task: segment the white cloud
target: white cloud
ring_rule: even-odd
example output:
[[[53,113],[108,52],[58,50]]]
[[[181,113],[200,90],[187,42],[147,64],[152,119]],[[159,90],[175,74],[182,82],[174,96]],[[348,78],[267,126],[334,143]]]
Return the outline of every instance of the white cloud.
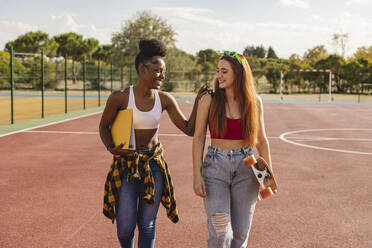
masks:
[[[84,38],[94,38],[100,41],[101,44],[106,44],[111,42],[111,35],[113,31],[111,28],[99,28],[92,24],[81,24],[78,20],[79,16],[73,13],[64,12],[60,13],[49,14],[50,20],[49,24],[46,27],[46,32],[52,36],[63,33],[70,32],[75,32],[83,35]]]
[[[365,46],[369,46],[372,41],[372,20],[369,20],[356,15],[352,15],[351,13],[347,12],[343,12],[334,18],[330,19],[328,25],[333,26],[333,31],[331,34],[337,33],[342,34],[348,34],[348,38],[347,42],[346,53],[347,56],[351,56],[355,52],[358,47]]]
[[[195,55],[200,49],[212,48],[218,50],[226,48],[226,40],[229,40],[229,43],[234,43],[238,44],[240,39],[240,32],[234,33],[230,23],[224,21],[219,18],[214,18],[213,16],[214,12],[209,9],[183,8],[154,8],[152,12],[165,18],[178,34],[176,38],[177,40],[177,47]]]
[[[213,14],[213,11],[211,9],[201,8],[200,9],[194,8],[154,8],[154,11],[162,16],[164,15],[167,16],[167,19],[172,18],[184,23],[187,25],[187,23],[191,22],[191,24],[197,23],[197,25],[217,25],[222,27],[226,27],[226,23],[222,21],[209,17],[206,16],[206,14]]]
[[[317,15],[311,15],[310,17],[312,21],[322,21],[323,19],[321,16]]]
[[[53,31],[57,33],[72,32],[76,32],[79,30],[80,26],[74,19],[74,14],[69,13],[65,12],[67,13],[50,14],[51,23],[49,23],[50,27],[55,28],[57,28]]]
[[[7,21],[0,20],[0,50],[2,50],[5,48],[5,44],[10,41],[15,40],[18,36],[27,32],[40,30],[39,29],[39,27],[35,25],[32,25],[21,22]]]
[[[186,11],[183,9],[163,8],[159,8],[154,11],[165,18],[168,22],[178,33],[176,46],[190,53],[194,54],[201,49],[211,48],[220,51],[226,49],[235,50],[241,53],[246,45],[258,45],[263,44],[265,47],[272,46],[280,57],[289,57],[291,54],[296,53],[301,55],[308,49],[318,45],[324,45],[330,53],[336,52],[332,40],[333,33],[348,33],[349,37],[346,55],[351,56],[359,46],[370,44],[372,35],[372,21],[358,16],[354,13],[345,11],[335,15],[331,18],[324,18],[321,16],[313,14],[309,16],[308,20],[303,20],[303,22],[287,23],[275,21],[261,22],[248,21],[240,22],[235,22],[225,21],[215,14],[213,11],[205,9],[199,11],[196,9],[190,9]]]
[[[100,28],[92,24],[82,24],[78,21],[78,16],[72,13],[65,13],[55,13],[49,15],[49,19],[42,26],[27,24],[20,22],[16,22],[0,20],[0,50],[4,49],[6,43],[10,41],[14,40],[19,36],[27,32],[40,30],[47,33],[51,37],[62,33],[71,32],[75,32],[83,35],[84,38],[94,38],[99,40],[100,44],[106,44],[111,43],[111,37],[114,30],[111,28]]]
[[[213,13],[215,12],[211,9],[205,8],[199,8],[183,7],[165,8],[161,8],[157,7],[159,8],[154,8],[154,10],[161,10],[178,13],[183,12],[187,12],[187,13],[196,15],[208,13]]]
[[[218,15],[216,11],[206,8],[155,8],[150,10],[167,20],[177,33],[177,47],[194,55],[201,49],[211,48],[220,51],[227,49],[242,52],[245,46],[262,44],[266,47],[272,46],[280,57],[288,57],[294,53],[302,55],[306,50],[317,45],[325,45],[329,52],[335,52],[332,42],[333,33],[349,34],[347,57],[353,54],[359,46],[368,46],[372,41],[372,21],[369,16],[363,17],[352,11],[337,13],[327,18],[317,13],[309,13],[306,18],[287,23],[281,22],[275,19],[259,22],[254,19],[242,19],[235,21],[227,20]],[[61,12],[63,13],[54,13],[45,16],[46,20],[40,25],[34,25],[18,22],[0,21],[0,49],[2,49],[7,41],[14,40],[18,36],[29,31],[41,30],[52,36],[66,32],[76,32],[82,34],[85,38],[92,37],[98,39],[102,45],[110,42],[112,34],[115,30],[113,26],[105,27],[97,24],[82,20],[81,16],[74,13]]]
[[[195,55],[201,49],[211,48],[218,51],[226,50],[227,49],[242,52],[247,45],[258,45],[262,44],[266,47],[271,46],[275,49],[278,55],[284,57],[288,57],[295,52],[301,54],[307,49],[316,45],[323,44],[325,40],[331,39],[330,35],[332,32],[331,28],[320,26],[301,24],[289,24],[277,22],[262,22],[258,23],[242,22],[232,22],[224,21],[218,17],[213,17],[213,12],[208,10],[200,11],[193,9],[186,11],[183,9],[161,9],[157,8],[155,12],[166,18],[169,24],[173,26],[178,33],[177,40],[177,47]]]
[[[351,0],[347,1],[348,6],[349,5],[358,4],[366,4],[372,2],[371,0]]]
[[[279,3],[285,6],[295,7],[299,8],[308,9],[310,7],[308,2],[304,0],[280,0]]]

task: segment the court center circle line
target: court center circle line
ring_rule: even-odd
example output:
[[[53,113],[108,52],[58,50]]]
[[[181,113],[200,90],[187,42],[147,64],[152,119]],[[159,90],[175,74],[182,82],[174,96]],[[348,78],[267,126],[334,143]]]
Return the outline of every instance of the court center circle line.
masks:
[[[351,131],[355,130],[360,131],[372,131],[372,129],[364,128],[336,128],[332,129],[311,129],[301,130],[291,131],[283,133],[279,136],[280,140],[284,141],[284,142],[299,146],[315,149],[322,150],[338,152],[356,154],[368,155],[372,155],[372,153],[368,152],[364,152],[347,150],[330,148],[322,147],[311,145],[304,144],[293,141],[286,138],[287,135],[302,133],[306,132],[323,131]]]

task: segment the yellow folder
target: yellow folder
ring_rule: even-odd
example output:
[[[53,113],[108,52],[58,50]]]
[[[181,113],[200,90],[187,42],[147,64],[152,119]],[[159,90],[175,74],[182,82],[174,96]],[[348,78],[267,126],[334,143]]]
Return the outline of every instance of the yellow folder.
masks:
[[[111,127],[111,133],[113,141],[115,146],[117,146],[124,142],[125,142],[124,147],[123,145],[122,149],[135,149],[135,137],[133,123],[133,109],[125,109],[127,110],[123,110],[119,111]]]

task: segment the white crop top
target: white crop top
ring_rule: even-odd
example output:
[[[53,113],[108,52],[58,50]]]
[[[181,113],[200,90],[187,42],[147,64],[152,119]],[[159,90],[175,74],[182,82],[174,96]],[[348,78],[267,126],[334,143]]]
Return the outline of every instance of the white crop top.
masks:
[[[136,108],[135,99],[133,90],[133,86],[130,86],[129,95],[129,97],[127,109],[133,109],[133,119],[134,129],[155,129],[159,128],[162,112],[162,108],[160,98],[157,90],[153,91],[155,92],[155,102],[153,107],[150,111],[146,112],[141,111]]]

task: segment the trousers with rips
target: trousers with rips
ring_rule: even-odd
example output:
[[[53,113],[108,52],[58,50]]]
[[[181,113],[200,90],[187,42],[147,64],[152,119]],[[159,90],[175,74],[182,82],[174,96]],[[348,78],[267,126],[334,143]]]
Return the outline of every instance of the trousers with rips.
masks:
[[[208,248],[244,248],[247,246],[249,234],[259,190],[259,184],[251,168],[246,167],[243,161],[244,158],[253,154],[253,150],[248,147],[244,147],[230,150],[209,146],[201,170],[205,184],[207,197],[203,200],[207,216],[208,242]]]

